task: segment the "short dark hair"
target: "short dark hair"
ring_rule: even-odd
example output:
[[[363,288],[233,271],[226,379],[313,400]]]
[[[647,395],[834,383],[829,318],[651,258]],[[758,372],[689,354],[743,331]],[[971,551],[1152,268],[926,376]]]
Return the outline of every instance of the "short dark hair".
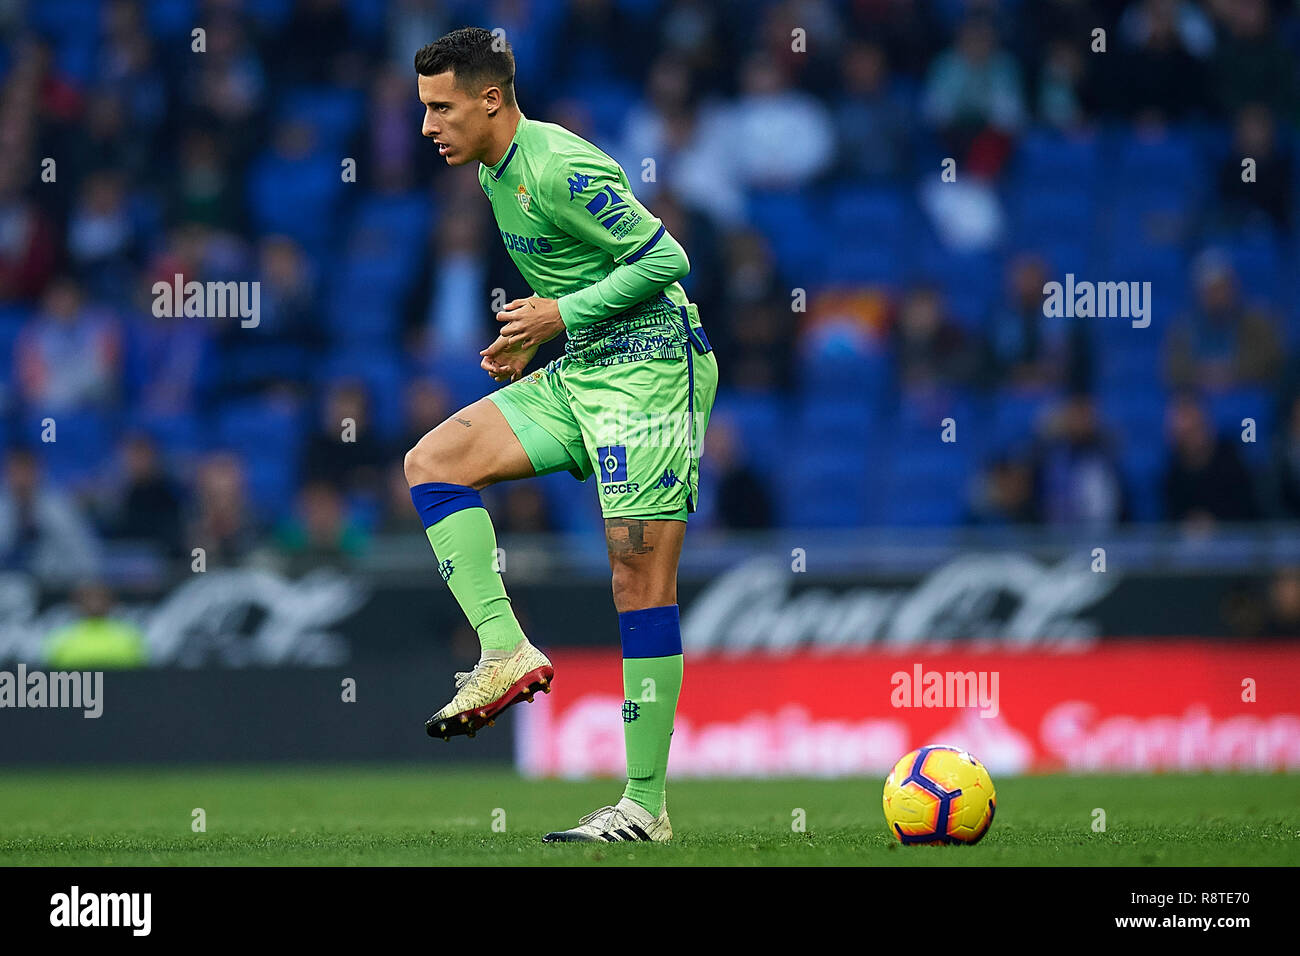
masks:
[[[486,85],[496,85],[501,89],[505,103],[515,104],[514,82],[515,74],[515,60],[508,40],[480,27],[462,27],[419,49],[414,58],[415,69],[420,75],[430,76],[449,71],[453,73],[457,88],[476,94]]]

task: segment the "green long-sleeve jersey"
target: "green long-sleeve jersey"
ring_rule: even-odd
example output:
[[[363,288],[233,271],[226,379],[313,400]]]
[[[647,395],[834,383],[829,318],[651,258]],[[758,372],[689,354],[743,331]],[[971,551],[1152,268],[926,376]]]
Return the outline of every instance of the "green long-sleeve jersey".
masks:
[[[633,195],[627,176],[618,163],[591,143],[558,125],[531,120],[521,114],[512,142],[494,168],[480,163],[479,178],[509,254],[536,295],[557,299],[567,333],[566,356],[580,364],[606,365],[655,358],[681,357],[687,347],[682,308],[691,304],[678,280],[689,272],[690,262],[681,246]],[[690,306],[691,325],[696,325],[694,308]]]

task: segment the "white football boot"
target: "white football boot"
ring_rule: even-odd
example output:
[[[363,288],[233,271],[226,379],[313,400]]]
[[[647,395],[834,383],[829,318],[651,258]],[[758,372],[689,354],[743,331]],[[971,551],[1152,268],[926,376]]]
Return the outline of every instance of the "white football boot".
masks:
[[[606,806],[581,818],[577,827],[568,830],[546,833],[542,842],[667,842],[671,840],[672,832],[665,803],[659,815],[655,817],[638,804],[624,796],[615,806]]]
[[[456,694],[450,702],[425,722],[428,735],[446,740],[455,735],[473,736],[483,726],[491,726],[506,709],[521,701],[531,702],[538,691],[549,693],[555,670],[546,656],[525,639],[511,655],[503,658],[481,659],[472,671],[456,673]]]

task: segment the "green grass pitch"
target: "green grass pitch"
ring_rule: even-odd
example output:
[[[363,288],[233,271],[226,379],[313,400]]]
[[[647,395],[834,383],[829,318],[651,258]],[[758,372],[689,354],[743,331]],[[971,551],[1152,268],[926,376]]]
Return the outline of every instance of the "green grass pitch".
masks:
[[[527,781],[507,770],[443,772],[432,768],[355,766],[318,768],[275,766],[228,769],[7,770],[0,777],[0,865],[654,865],[1157,865],[1300,865],[1300,775],[1048,776],[996,779],[999,810],[989,835],[976,847],[900,847],[886,831],[880,805],[882,780],[670,781],[669,804],[676,835],[673,845],[541,845],[541,833],[574,825],[580,815],[619,798],[620,782]],[[1094,807],[1106,810],[1106,832],[1092,831]],[[206,813],[206,832],[192,832],[192,810]],[[797,808],[806,814],[806,832],[792,829]]]

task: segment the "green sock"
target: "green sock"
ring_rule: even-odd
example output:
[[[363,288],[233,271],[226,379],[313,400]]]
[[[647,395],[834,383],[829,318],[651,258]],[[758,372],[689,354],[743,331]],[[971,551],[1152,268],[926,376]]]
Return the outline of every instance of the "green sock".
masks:
[[[439,572],[477,633],[485,656],[497,656],[515,649],[525,637],[515,616],[500,575],[496,569],[496,540],[490,517],[484,508],[470,507],[452,513],[426,528],[426,533],[439,564]]]
[[[623,672],[624,694],[623,714],[628,780],[624,795],[657,817],[663,807],[666,793],[666,773],[676,708],[681,689],[684,667],[676,605],[620,614],[624,651]],[[677,651],[661,656],[634,656],[655,649]]]

